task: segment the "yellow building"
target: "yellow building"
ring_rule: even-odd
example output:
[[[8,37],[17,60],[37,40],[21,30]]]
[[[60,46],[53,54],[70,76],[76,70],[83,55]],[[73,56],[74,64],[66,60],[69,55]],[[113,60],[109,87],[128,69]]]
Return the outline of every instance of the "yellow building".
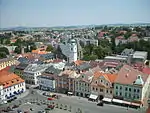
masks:
[[[0,70],[1,70],[7,67],[8,66],[14,65],[15,64],[15,60],[12,58],[3,58],[5,59],[0,59]]]

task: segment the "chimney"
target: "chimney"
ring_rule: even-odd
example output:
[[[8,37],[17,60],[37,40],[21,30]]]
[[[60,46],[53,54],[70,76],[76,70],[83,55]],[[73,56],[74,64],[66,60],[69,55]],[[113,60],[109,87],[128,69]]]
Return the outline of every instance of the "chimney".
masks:
[[[126,77],[127,78],[129,76],[127,72]]]

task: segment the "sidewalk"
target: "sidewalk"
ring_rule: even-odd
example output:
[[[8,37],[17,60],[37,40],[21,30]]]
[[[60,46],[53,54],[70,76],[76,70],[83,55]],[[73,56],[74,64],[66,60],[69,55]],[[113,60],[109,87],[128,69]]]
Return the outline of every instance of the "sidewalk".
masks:
[[[44,91],[37,89],[36,88],[36,92],[41,95],[43,95],[44,92],[52,93],[58,95],[62,96],[63,97],[69,97],[67,95],[59,93],[52,92],[48,91]]]
[[[17,96],[17,99],[20,99],[25,97],[29,94],[29,90],[27,88],[26,91],[23,93]]]
[[[91,103],[98,103],[96,102],[88,101],[88,99],[86,98],[76,96],[72,95],[74,96],[68,96],[65,94],[57,93],[48,91],[36,90],[37,93],[41,95],[43,95],[44,92],[47,92],[52,93],[57,95],[61,95],[59,96],[69,98],[71,99],[72,98],[77,100],[82,103],[82,101],[85,101]]]

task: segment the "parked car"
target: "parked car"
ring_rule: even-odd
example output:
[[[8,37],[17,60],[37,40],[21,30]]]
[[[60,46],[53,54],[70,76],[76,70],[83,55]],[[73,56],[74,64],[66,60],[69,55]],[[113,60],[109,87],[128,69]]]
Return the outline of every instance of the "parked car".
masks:
[[[55,106],[53,105],[49,105],[46,107],[53,109],[54,109]]]
[[[49,97],[48,100],[52,100],[54,99]]]
[[[98,103],[97,106],[103,106],[104,105],[103,101],[102,101]]]
[[[32,108],[30,108],[30,111],[34,111],[34,109]]]
[[[14,105],[12,108],[12,109],[17,108],[20,106],[18,105]]]

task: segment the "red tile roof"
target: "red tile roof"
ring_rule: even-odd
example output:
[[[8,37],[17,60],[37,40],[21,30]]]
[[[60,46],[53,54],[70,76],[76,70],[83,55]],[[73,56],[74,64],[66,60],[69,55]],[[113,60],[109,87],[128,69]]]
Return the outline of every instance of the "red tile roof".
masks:
[[[77,60],[74,62],[77,66],[80,65],[86,61],[78,60]]]
[[[150,68],[146,67],[148,68],[143,68],[142,72],[146,74],[149,74],[150,76]]]
[[[8,71],[9,68],[6,68],[0,71],[0,84],[2,84],[4,88],[9,87],[13,85],[18,84],[24,82],[24,80],[22,79],[17,75]]]
[[[144,82],[147,80],[148,76],[148,75],[141,72],[128,65],[124,65],[120,70],[118,73],[118,75],[115,81],[115,83],[125,84],[129,84],[129,85],[133,84],[135,80],[136,80],[138,75],[142,75],[141,76]]]

